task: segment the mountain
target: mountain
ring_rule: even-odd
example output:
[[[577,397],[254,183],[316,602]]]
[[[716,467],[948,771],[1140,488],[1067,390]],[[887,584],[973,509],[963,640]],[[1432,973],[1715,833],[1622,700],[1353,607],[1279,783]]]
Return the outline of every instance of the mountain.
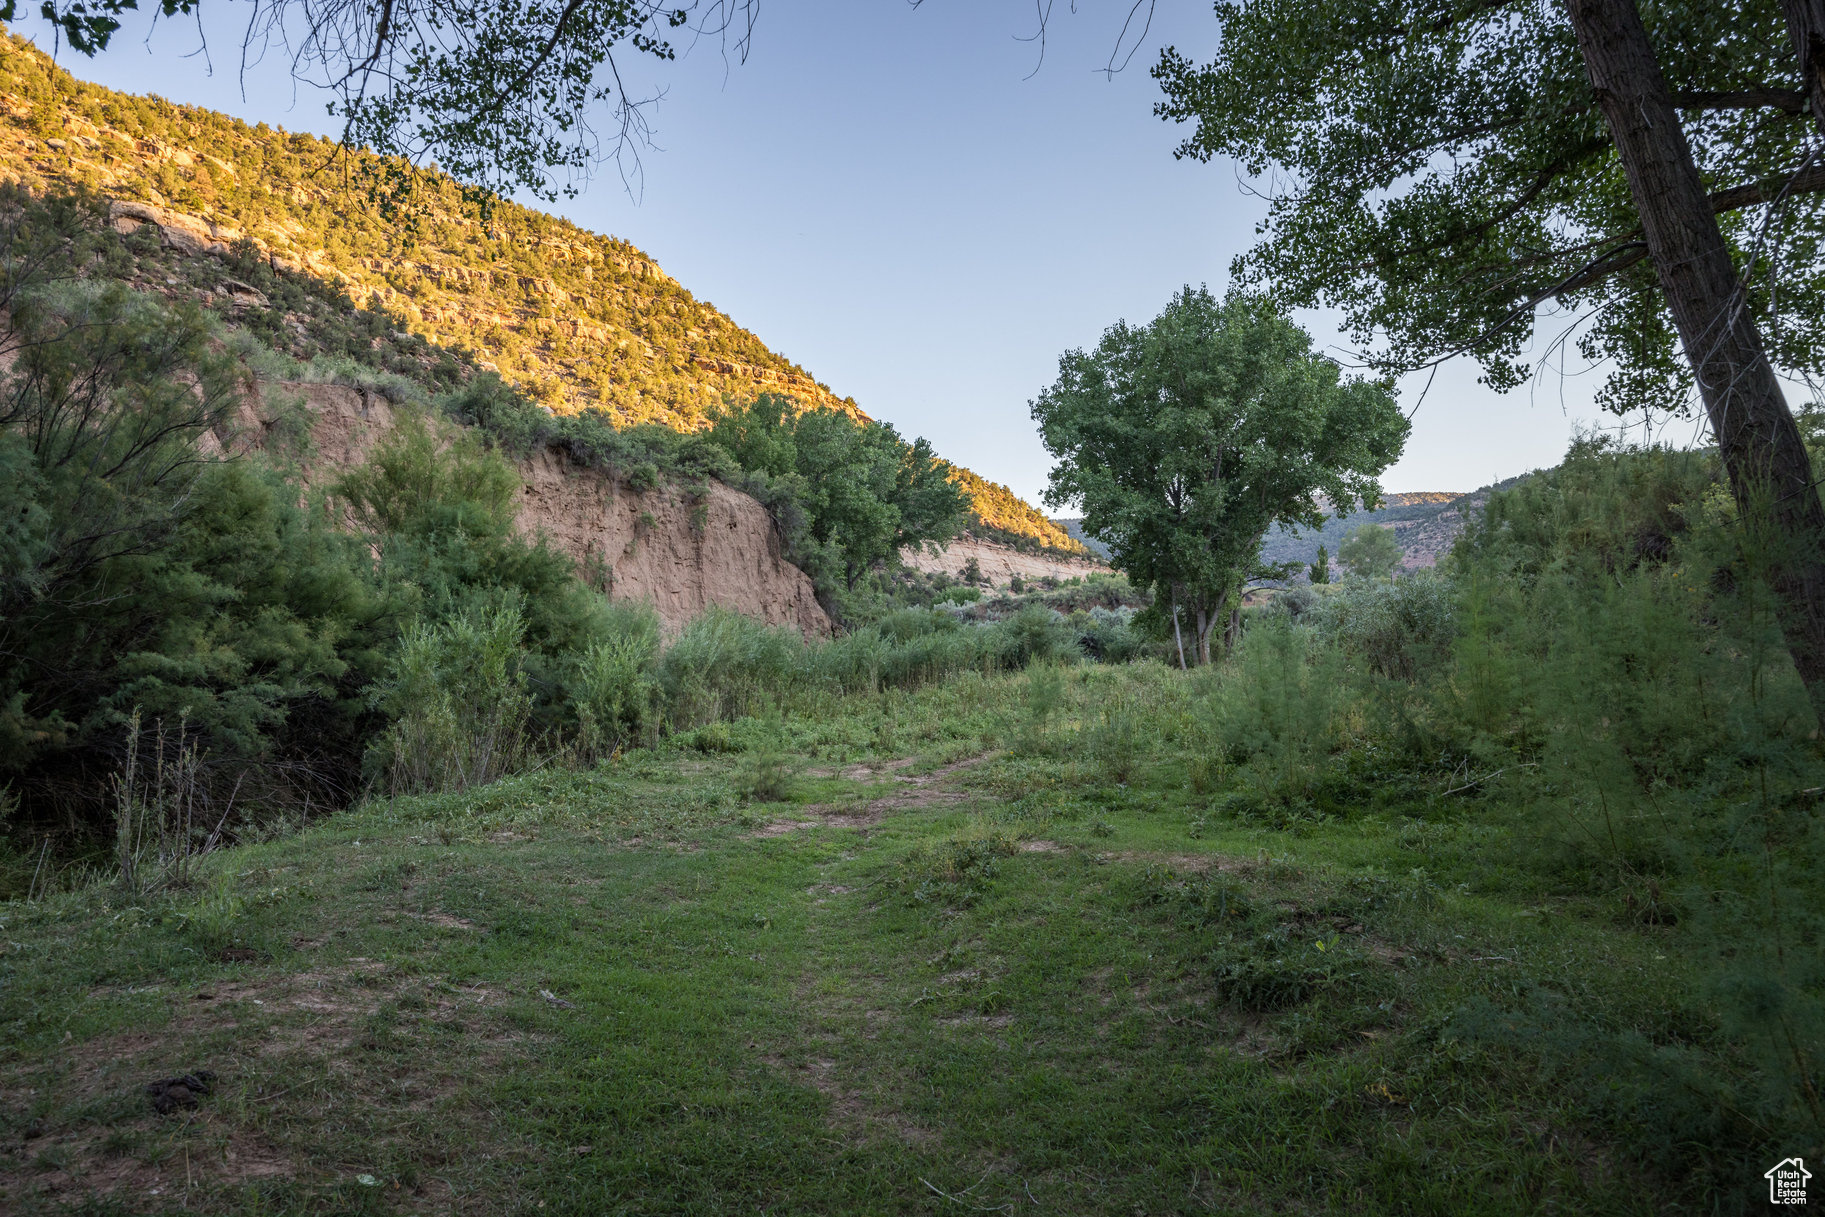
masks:
[[[560,415],[597,408],[619,424],[657,423],[680,430],[699,429],[719,403],[773,393],[862,419],[862,410],[674,280],[633,244],[500,199],[467,203],[457,183],[437,172],[414,170],[320,139],[146,96],[129,95],[77,81],[24,38],[0,37],[0,130],[0,176],[39,190],[50,184],[82,186],[125,205],[121,223],[157,222],[169,241],[188,241],[197,253],[234,249],[339,283],[352,300],[398,317],[409,332],[430,343],[465,351]],[[1040,513],[1002,488],[959,468],[984,531],[1036,545],[1082,552]],[[415,180],[407,208],[396,210],[365,186],[403,171]]]
[[[1334,563],[1339,545],[1351,530],[1367,522],[1391,528],[1402,548],[1401,568],[1411,570],[1431,567],[1449,551],[1466,519],[1486,503],[1491,492],[1513,486],[1518,477],[1468,493],[1450,492],[1406,492],[1385,494],[1382,508],[1328,518],[1320,529],[1296,532],[1278,525],[1268,533],[1263,545],[1263,561],[1268,563],[1295,562],[1312,563],[1320,543],[1326,546]],[[1058,518],[1052,522],[1100,557],[1107,559],[1109,550],[1103,542],[1084,534],[1080,518]]]
[[[1449,551],[1466,520],[1486,503],[1491,492],[1514,485],[1518,477],[1468,493],[1444,492],[1411,492],[1386,494],[1382,508],[1328,518],[1319,530],[1303,530],[1297,535],[1286,526],[1276,526],[1268,535],[1262,550],[1264,563],[1313,562],[1319,544],[1326,545],[1334,567],[1339,546],[1350,531],[1367,522],[1391,528],[1402,549],[1401,569],[1412,570],[1432,567]]]
[[[1069,536],[1098,557],[1106,561],[1110,557],[1110,547],[1099,539],[1090,536],[1083,531],[1082,518],[1054,518],[1052,522],[1058,526]]]

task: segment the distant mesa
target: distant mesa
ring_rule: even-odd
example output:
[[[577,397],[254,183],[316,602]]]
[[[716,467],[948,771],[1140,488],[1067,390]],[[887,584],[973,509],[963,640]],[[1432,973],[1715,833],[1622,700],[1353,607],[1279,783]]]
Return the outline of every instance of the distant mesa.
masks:
[[[1271,529],[1263,545],[1264,563],[1314,562],[1319,545],[1324,545],[1334,561],[1340,544],[1349,532],[1365,522],[1390,527],[1402,549],[1400,569],[1415,570],[1433,567],[1451,549],[1466,520],[1485,504],[1491,491],[1512,486],[1518,478],[1468,493],[1437,491],[1387,493],[1381,508],[1328,518],[1320,529],[1294,531],[1281,525]],[[1106,561],[1110,553],[1106,544],[1083,532],[1081,518],[1057,518],[1052,522]]]

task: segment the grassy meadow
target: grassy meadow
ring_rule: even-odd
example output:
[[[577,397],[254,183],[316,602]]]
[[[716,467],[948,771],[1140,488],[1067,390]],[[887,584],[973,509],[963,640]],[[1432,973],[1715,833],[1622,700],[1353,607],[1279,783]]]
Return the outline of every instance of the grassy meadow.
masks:
[[[1628,1116],[1653,1079],[1604,1077],[1592,1026],[1703,1043],[1702,965],[1674,928],[1612,891],[1581,893],[1546,875],[1477,788],[1365,789],[1352,809],[1287,818],[1235,810],[1237,774],[1207,770],[1195,745],[1222,678],[1143,664],[976,676],[757,717],[578,771],[532,772],[463,794],[379,800],[291,835],[206,856],[188,888],[133,902],[103,883],[5,907],[0,1185],[7,1211],[286,1213],[1121,1212],[1648,1213],[1707,1208],[1729,1191],[1730,1148],[1659,1145]],[[198,1069],[218,1075],[196,1110],[154,1115],[144,1083]],[[1542,998],[1575,1003],[1578,1015],[1540,1024]]]
[[[129,417],[208,427],[239,374],[203,318],[108,290],[57,291],[29,303],[61,337],[20,355],[40,417],[98,366],[134,401],[70,451],[128,454],[152,471],[131,500],[99,496],[86,459],[48,462],[12,430],[0,448],[19,561],[0,611],[0,1213],[149,1213],[1730,1213],[1754,1206],[1768,1165],[1825,1149],[1825,822],[1819,727],[1772,618],[1764,546],[1738,522],[1711,455],[1579,440],[1562,464],[1492,496],[1438,572],[1291,589],[1247,615],[1229,655],[1180,671],[1169,615],[1106,578],[985,595],[872,567],[837,637],[818,641],[715,610],[666,640],[650,607],[610,599],[512,527],[519,478],[483,435],[443,448],[425,427],[402,427],[335,488],[361,531],[272,471],[116,432]],[[93,549],[121,517],[139,523],[121,552]]]

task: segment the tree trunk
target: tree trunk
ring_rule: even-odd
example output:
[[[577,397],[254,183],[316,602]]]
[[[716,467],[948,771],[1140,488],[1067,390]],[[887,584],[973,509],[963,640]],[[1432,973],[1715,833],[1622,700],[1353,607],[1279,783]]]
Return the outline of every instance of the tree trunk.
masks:
[[[1820,548],[1825,541],[1825,509],[1814,486],[1810,460],[1769,361],[1634,0],[1567,0],[1567,8],[1599,105],[1608,123],[1642,223],[1646,243],[1701,393],[1739,511],[1755,542],[1773,545],[1773,555],[1766,568],[1783,634],[1819,719],[1825,723],[1825,567]],[[1782,0],[1785,9],[1815,16],[1822,10],[1818,0]],[[1820,60],[1812,60],[1807,86],[1818,97]],[[1825,28],[1807,25],[1807,39]]]
[[[1810,113],[1819,132],[1825,135],[1825,0],[1782,0],[1781,6],[1796,51],[1802,87],[1810,101]]]
[[[1196,655],[1201,665],[1208,665],[1210,661],[1210,635],[1214,622],[1214,616],[1207,604],[1201,604],[1196,608],[1195,627],[1195,639]]]
[[[1175,599],[1172,604],[1172,614],[1175,638],[1182,671],[1188,670],[1179,617],[1179,611]]]

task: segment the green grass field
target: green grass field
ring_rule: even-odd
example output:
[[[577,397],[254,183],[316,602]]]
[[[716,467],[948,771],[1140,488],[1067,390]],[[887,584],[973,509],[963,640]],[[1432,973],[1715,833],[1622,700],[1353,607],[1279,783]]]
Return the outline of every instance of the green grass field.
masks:
[[[191,887],[132,904],[103,880],[0,912],[0,1212],[233,1213],[1652,1213],[1712,1207],[1692,1146],[1645,1146],[1600,1071],[1517,1012],[1563,1002],[1603,1026],[1703,1039],[1675,932],[1609,898],[1556,892],[1510,861],[1512,833],[1469,792],[1364,789],[1359,811],[1279,824],[1224,812],[1224,785],[1174,741],[1189,712],[1184,679],[1155,665],[963,679],[704,732],[582,772],[536,772],[466,794],[374,803],[282,837],[209,855]],[[203,1068],[218,1078],[197,1108],[155,1114],[145,1083]]]

